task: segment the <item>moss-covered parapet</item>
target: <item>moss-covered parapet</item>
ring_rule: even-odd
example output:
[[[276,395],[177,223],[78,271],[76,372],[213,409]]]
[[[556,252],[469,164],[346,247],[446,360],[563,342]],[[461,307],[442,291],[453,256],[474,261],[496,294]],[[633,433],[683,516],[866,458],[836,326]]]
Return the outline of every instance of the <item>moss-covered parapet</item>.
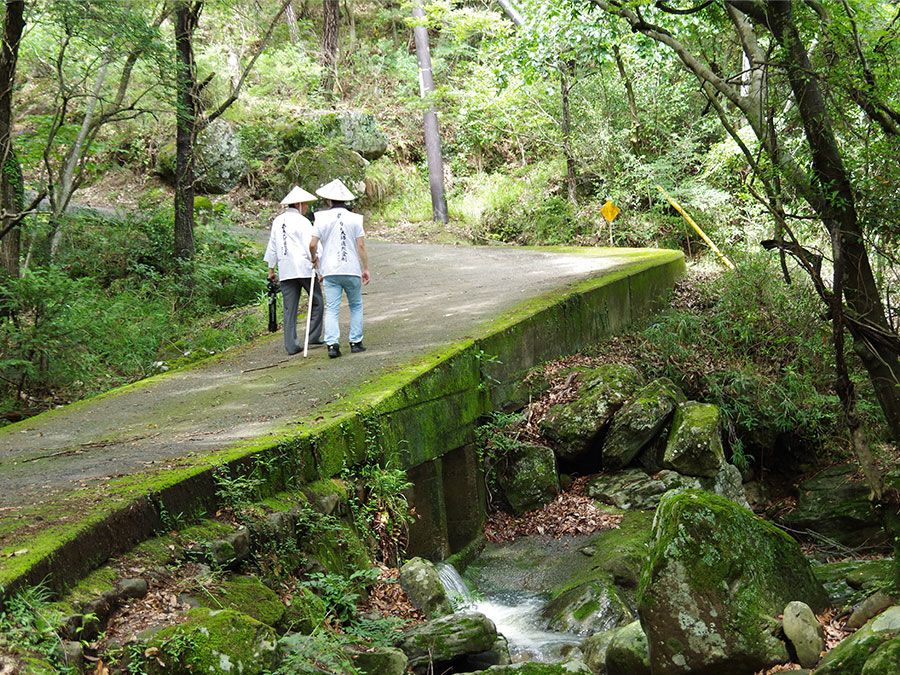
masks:
[[[525,302],[496,321],[473,330],[472,336],[417,358],[347,392],[337,400],[262,437],[201,454],[190,454],[172,461],[165,471],[153,470],[108,481],[100,497],[86,504],[76,494],[35,509],[23,509],[0,525],[0,586],[7,592],[45,580],[54,590],[61,591],[114,555],[126,551],[164,528],[165,520],[208,510],[219,501],[224,481],[249,475],[259,498],[293,484],[336,476],[348,465],[385,461],[390,455],[401,468],[416,467],[472,442],[478,419],[513,395],[517,374],[547,360],[569,354],[616,331],[663,300],[685,268],[680,251],[644,251],[617,252],[618,259],[628,258],[606,275],[582,281]],[[598,249],[578,252],[582,255],[603,255],[609,252]],[[78,510],[71,509],[65,499],[78,500]]]

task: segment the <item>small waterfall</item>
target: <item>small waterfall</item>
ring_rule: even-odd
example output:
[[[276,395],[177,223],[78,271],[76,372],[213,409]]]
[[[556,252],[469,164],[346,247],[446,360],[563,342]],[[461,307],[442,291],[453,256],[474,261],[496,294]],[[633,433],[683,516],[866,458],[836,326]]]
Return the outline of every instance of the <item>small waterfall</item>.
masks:
[[[469,610],[480,612],[493,621],[499,633],[507,639],[512,662],[530,661],[550,663],[563,660],[573,648],[579,646],[582,639],[573,634],[547,631],[540,613],[545,603],[538,595],[522,591],[510,591],[482,597],[477,592],[473,593],[469,586],[452,565],[444,562],[436,564],[440,580],[456,611]]]

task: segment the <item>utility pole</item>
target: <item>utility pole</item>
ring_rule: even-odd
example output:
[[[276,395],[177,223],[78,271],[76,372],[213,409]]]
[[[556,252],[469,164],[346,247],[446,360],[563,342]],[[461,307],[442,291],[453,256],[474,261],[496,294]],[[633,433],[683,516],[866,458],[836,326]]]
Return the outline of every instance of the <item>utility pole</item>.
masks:
[[[437,116],[433,105],[429,105],[424,117],[424,132],[434,221],[448,223],[448,214],[444,189],[442,153]],[[427,29],[424,20],[426,16],[421,0],[416,0],[413,6],[413,16],[420,21],[414,28],[414,34],[419,73],[420,94],[423,99],[428,99],[434,90],[433,77]]]

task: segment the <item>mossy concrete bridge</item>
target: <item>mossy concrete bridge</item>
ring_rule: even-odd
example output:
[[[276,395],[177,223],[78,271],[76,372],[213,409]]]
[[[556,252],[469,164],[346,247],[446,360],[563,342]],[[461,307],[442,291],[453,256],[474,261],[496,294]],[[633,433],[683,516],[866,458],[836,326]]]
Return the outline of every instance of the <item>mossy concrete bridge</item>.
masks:
[[[162,525],[164,514],[191,514],[214,505],[217,471],[255,471],[271,490],[339,474],[346,463],[366,461],[387,450],[398,454],[415,485],[410,498],[420,516],[411,535],[410,550],[435,559],[459,549],[479,532],[484,506],[476,496],[481,480],[471,441],[479,418],[511,401],[522,373],[540,362],[569,354],[616,331],[660,304],[684,269],[683,255],[675,251],[620,249],[539,249],[406,245],[371,242],[369,257],[374,280],[364,291],[366,352],[329,360],[322,349],[288,358],[279,333],[176,372],[170,372],[0,429],[0,586],[6,590],[43,581],[58,590],[115,554],[154,534]]]

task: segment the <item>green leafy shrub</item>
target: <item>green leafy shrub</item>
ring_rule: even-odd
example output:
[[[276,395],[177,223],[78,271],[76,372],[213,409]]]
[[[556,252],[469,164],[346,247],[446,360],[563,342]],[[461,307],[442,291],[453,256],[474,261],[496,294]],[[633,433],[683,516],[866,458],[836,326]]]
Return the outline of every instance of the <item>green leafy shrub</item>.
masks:
[[[750,454],[777,446],[786,450],[790,439],[802,445],[833,447],[845,436],[839,401],[831,389],[833,378],[833,355],[828,322],[824,319],[822,302],[802,279],[789,286],[785,284],[774,256],[760,254],[736,258],[736,271],[697,277],[691,282],[698,295],[691,303],[663,311],[636,335],[636,350],[652,376],[666,376],[678,383],[689,397],[719,405],[731,426],[733,446]],[[869,388],[858,366],[853,374],[862,399]],[[870,424],[877,422],[877,409],[862,404]]]

